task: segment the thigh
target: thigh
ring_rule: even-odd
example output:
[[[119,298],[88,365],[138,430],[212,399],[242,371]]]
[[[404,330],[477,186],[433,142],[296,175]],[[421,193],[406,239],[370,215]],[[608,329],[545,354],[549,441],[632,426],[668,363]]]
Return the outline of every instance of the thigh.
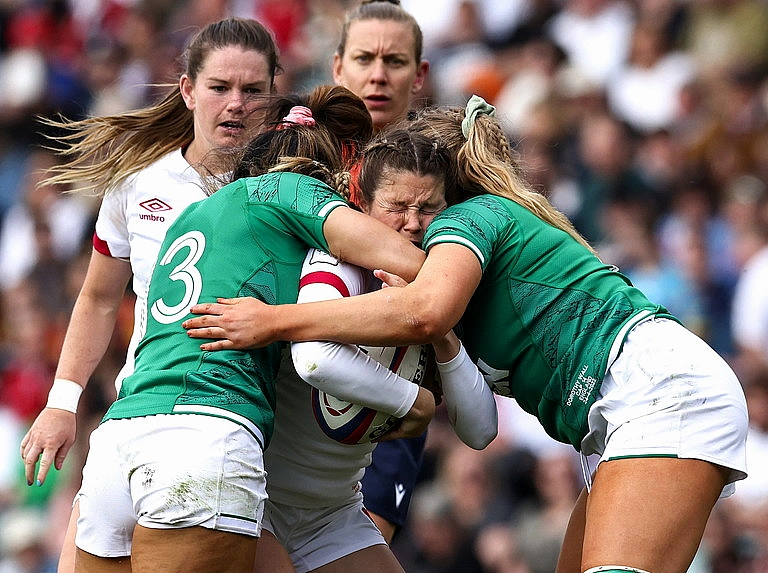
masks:
[[[582,551],[584,540],[584,534],[586,519],[586,507],[588,495],[585,487],[581,492],[573,509],[567,526],[566,531],[559,555],[556,572],[559,573],[581,573]]]
[[[75,547],[73,561],[73,570],[78,573],[131,573],[131,560],[130,556],[113,558],[99,557]]]
[[[256,553],[255,564],[253,569],[253,573],[295,573],[295,569],[289,555],[286,550],[276,538],[272,532],[265,528],[262,528],[262,534],[259,541]]]
[[[176,529],[153,529],[137,525],[134,531],[131,561],[132,573],[154,573],[160,571],[194,573],[252,573],[255,560],[258,538],[252,536],[215,530],[202,527],[191,527]]]
[[[72,510],[63,542],[57,566],[57,573],[74,573],[76,555],[75,536],[77,528],[77,520],[79,516],[79,502],[75,501]]]
[[[710,513],[724,486],[729,473],[727,469],[701,460],[661,457],[620,459],[603,462],[598,466],[590,493],[587,497],[581,570],[602,565],[619,565],[635,567],[655,573],[677,573],[687,569],[698,547]]]
[[[368,547],[352,553],[332,562],[313,570],[318,573],[368,573],[372,572],[381,573],[403,573],[404,570],[391,550],[388,546],[383,544]]]

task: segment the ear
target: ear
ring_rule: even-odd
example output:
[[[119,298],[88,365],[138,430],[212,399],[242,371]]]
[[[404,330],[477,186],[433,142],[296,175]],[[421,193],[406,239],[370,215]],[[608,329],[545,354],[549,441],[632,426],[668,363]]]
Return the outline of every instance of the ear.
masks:
[[[182,97],[188,110],[194,110],[196,106],[193,83],[187,74],[182,74],[179,81],[179,86]]]
[[[418,93],[422,88],[424,84],[427,74],[429,70],[429,62],[426,60],[422,60],[418,65],[416,75],[411,89],[411,93],[414,94]]]
[[[342,69],[342,57],[336,52],[334,54],[332,68],[332,72],[334,83],[337,85],[343,85],[341,81]]]

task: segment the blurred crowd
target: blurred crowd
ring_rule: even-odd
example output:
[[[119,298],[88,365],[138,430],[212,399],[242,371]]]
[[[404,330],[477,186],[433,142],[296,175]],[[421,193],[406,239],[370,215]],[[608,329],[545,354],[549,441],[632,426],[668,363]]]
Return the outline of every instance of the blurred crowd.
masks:
[[[664,305],[733,364],[742,381],[749,405],[748,480],[738,483],[736,495],[718,502],[690,573],[755,573],[768,571],[768,0],[401,0],[424,30],[424,52],[431,65],[426,87],[416,105],[463,104],[473,92],[493,103],[535,186],[570,217],[607,263],[616,265],[654,301]],[[87,267],[98,199],[51,186],[37,187],[41,171],[60,160],[46,148],[46,129],[36,117],[60,114],[70,118],[116,113],[149,104],[179,73],[177,57],[187,36],[198,27],[228,15],[255,17],[274,30],[285,72],[277,78],[280,91],[306,91],[320,83],[331,83],[330,66],[344,11],[359,0],[0,0],[0,573],[53,572],[87,447],[87,437],[114,396],[113,379],[122,362],[132,327],[132,302],[128,296],[110,348],[80,402],[78,439],[61,472],[52,472],[43,487],[27,487],[19,454],[21,436],[45,403],[71,309]],[[569,514],[589,468],[571,448],[554,443],[511,400],[501,398],[499,436],[484,452],[473,451],[457,441],[442,410],[431,425],[423,470],[407,526],[392,545],[408,573],[552,573]]]

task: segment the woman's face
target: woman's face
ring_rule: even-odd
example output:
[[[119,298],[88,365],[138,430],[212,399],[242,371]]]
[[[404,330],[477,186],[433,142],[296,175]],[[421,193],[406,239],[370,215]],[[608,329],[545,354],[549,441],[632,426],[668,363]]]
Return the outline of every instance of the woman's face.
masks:
[[[419,175],[409,171],[393,171],[385,170],[371,204],[362,203],[363,211],[386,224],[415,243],[420,244],[423,239],[426,229],[437,214],[446,208],[444,181],[434,175]]]
[[[195,81],[185,74],[180,78],[180,89],[187,107],[194,115],[194,138],[185,155],[190,163],[199,162],[213,149],[224,147],[229,148],[244,144],[253,136],[255,127],[259,125],[260,115],[255,113],[260,95],[267,94],[273,89],[268,59],[262,52],[244,49],[238,45],[210,51]]]
[[[372,117],[374,126],[377,131],[390,124],[405,117],[409,109],[411,95],[421,90],[429,63],[415,61],[415,41],[411,27],[406,23],[387,20],[370,19],[355,21],[349,27],[344,56],[334,55],[333,74],[335,83],[349,89],[363,100]]]

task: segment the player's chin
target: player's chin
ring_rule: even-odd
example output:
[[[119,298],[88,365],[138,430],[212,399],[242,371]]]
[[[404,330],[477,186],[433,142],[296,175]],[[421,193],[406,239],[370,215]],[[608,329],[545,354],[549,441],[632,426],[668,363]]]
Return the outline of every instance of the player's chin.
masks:
[[[379,110],[369,110],[372,120],[375,129],[379,130],[395,122],[399,118],[390,110],[383,109]]]
[[[228,128],[220,127],[217,132],[216,143],[219,148],[231,148],[241,146],[247,143],[248,135],[250,133],[246,127]]]

